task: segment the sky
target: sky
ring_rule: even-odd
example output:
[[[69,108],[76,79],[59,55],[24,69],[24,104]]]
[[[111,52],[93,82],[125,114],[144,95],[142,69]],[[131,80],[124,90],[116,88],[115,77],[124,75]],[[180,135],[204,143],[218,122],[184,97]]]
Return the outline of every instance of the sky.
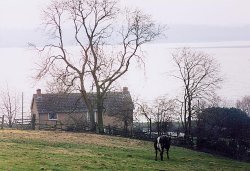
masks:
[[[122,7],[123,6],[140,9],[148,14],[150,14],[157,23],[167,25],[168,29],[166,34],[167,38],[164,42],[204,42],[211,41],[209,42],[220,41],[243,41],[250,40],[250,12],[249,8],[250,4],[250,0],[121,0]],[[41,33],[41,25],[42,11],[48,4],[51,0],[7,0],[9,1],[0,0],[0,47],[7,47],[26,46],[28,41],[32,42],[44,39],[44,34]]]
[[[170,59],[171,47],[190,46],[202,46],[211,48],[198,48],[215,56],[221,64],[222,74],[225,75],[224,89],[219,93],[229,99],[236,99],[241,97],[246,94],[250,94],[248,87],[250,87],[249,69],[250,63],[250,9],[250,0],[121,0],[121,4],[128,7],[140,9],[146,13],[151,15],[155,22],[163,25],[167,25],[166,39],[160,40],[151,46],[145,49],[146,53],[146,66],[145,70],[134,65],[127,75],[121,80],[121,84],[129,87],[132,93],[148,100],[152,100],[157,96],[164,94],[171,94],[173,97],[176,90],[176,85],[172,79],[166,75],[172,69]],[[0,84],[0,88],[8,85],[20,92],[25,92],[25,96],[26,112],[28,113],[32,94],[41,85],[33,83],[32,76],[37,61],[36,54],[26,46],[30,42],[43,43],[47,40],[42,31],[42,9],[46,7],[51,0],[0,0]],[[241,48],[217,48],[213,49],[214,46],[219,47],[223,46],[232,47],[238,46]]]
[[[249,12],[250,1],[246,0],[121,0],[122,4],[131,7],[137,7],[150,14],[158,21],[167,24],[179,24],[183,25],[187,24],[200,25],[233,26],[239,26],[250,25],[250,10]],[[41,22],[39,18],[41,15],[42,8],[46,6],[50,0],[10,0],[6,1],[2,0],[0,2],[0,14],[1,28],[12,28],[27,29],[36,28]]]

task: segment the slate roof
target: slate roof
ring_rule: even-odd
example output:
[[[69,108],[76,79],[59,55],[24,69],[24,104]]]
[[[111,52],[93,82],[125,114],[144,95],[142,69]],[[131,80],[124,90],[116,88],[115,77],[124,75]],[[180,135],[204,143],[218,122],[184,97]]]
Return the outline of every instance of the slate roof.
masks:
[[[35,93],[33,96],[33,103],[36,103],[38,112],[40,114],[53,112],[60,113],[80,113],[87,112],[88,110],[86,105],[82,98],[80,93],[72,93],[70,94],[42,94],[39,98]],[[117,114],[121,113],[125,110],[128,110],[133,111],[134,106],[129,92],[109,92],[106,97],[104,101],[104,107],[109,114]],[[93,104],[95,101],[96,94],[89,94],[90,99],[91,97]]]

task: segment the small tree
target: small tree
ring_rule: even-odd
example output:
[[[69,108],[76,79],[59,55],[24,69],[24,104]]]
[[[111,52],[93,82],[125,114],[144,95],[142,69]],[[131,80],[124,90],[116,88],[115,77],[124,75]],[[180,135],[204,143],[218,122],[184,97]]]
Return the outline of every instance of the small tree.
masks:
[[[156,122],[158,135],[162,135],[162,133],[167,132],[171,123],[172,122],[175,111],[176,105],[175,100],[171,99],[167,99],[166,97],[159,97],[155,100],[153,108],[154,119],[155,121]]]
[[[16,93],[12,94],[8,87],[6,90],[7,91],[2,91],[1,96],[1,108],[2,112],[5,117],[6,121],[7,119],[7,123],[10,129],[11,128],[12,128],[17,115],[20,110],[19,101],[18,97]]]
[[[152,121],[153,109],[145,102],[140,101],[139,103],[139,101],[135,103],[136,107],[136,113],[140,115],[141,116],[143,116],[147,119],[148,125],[149,136],[151,139],[152,135]]]
[[[239,99],[236,103],[236,107],[239,109],[240,109],[248,114],[249,118],[250,116],[250,96],[247,96],[243,97],[240,101]]]

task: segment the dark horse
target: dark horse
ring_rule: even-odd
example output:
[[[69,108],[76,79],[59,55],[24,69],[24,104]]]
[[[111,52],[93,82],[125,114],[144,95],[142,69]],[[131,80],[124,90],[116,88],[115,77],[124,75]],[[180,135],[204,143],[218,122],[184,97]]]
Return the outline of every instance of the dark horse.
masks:
[[[160,136],[155,140],[154,145],[156,156],[155,155],[155,160],[157,160],[157,153],[159,149],[161,160],[163,160],[163,153],[165,148],[167,153],[167,157],[169,160],[169,150],[171,142],[171,138],[166,136],[167,135],[164,135]]]

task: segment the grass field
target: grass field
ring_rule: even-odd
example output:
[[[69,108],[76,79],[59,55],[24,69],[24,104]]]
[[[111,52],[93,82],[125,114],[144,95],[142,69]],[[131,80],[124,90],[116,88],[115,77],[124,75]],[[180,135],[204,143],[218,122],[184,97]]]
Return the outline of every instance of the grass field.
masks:
[[[92,170],[123,170],[159,170],[174,171],[195,170],[199,171],[206,170],[223,170],[227,171],[232,170],[239,170],[250,171],[250,163],[246,163],[235,161],[225,158],[203,153],[197,152],[182,148],[172,146],[170,149],[170,160],[158,161],[154,161],[154,150],[151,142],[147,142],[123,138],[81,133],[56,132],[36,131],[2,130],[0,130],[0,171],[37,171],[41,170],[52,171],[69,171]]]

